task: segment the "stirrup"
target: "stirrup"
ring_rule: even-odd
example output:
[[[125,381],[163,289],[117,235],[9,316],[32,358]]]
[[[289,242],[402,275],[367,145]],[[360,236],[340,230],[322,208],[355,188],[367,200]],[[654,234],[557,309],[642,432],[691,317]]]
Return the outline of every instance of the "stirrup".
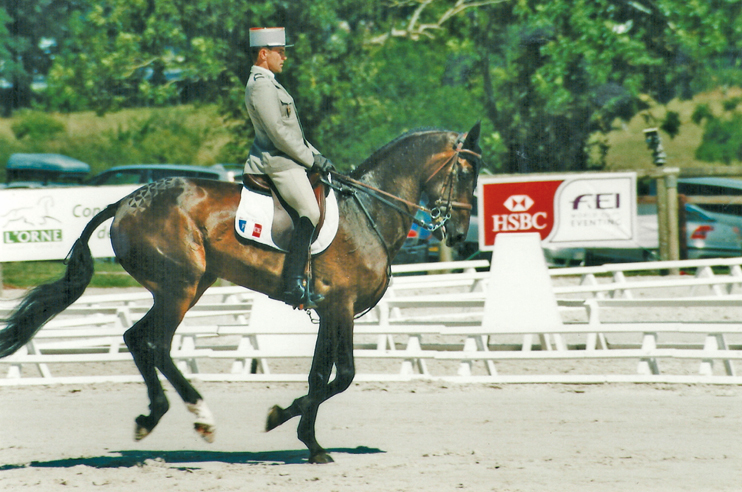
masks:
[[[307,279],[294,279],[294,283],[292,287],[289,287],[284,291],[282,296],[285,303],[291,306],[295,309],[299,309],[304,310],[317,308],[319,303],[321,303],[324,299],[323,295],[310,292],[306,280]]]

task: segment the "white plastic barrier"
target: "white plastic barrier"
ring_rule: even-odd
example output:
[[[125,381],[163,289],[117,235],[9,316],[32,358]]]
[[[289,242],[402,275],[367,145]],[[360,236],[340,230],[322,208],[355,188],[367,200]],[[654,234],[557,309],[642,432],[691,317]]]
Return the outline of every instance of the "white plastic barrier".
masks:
[[[405,380],[413,378],[435,378],[459,381],[530,382],[673,381],[741,384],[733,365],[742,352],[729,338],[742,338],[742,325],[733,320],[709,317],[701,322],[637,322],[617,323],[607,321],[611,312],[641,309],[731,308],[741,304],[731,288],[740,282],[739,259],[617,265],[547,271],[531,238],[514,237],[501,243],[489,272],[476,271],[486,266],[483,262],[434,265],[429,274],[395,277],[392,289],[373,312],[357,321],[355,354],[359,362],[358,380]],[[306,370],[281,368],[285,361],[311,358],[317,326],[304,314],[239,287],[210,288],[178,330],[171,353],[183,371],[194,379],[216,380],[306,381]],[[119,295],[85,296],[45,327],[25,349],[0,362],[8,376],[0,384],[22,384],[94,381],[141,381],[120,336],[150,308],[151,296],[145,292]],[[633,370],[594,374],[563,374],[549,364],[540,374],[532,364],[596,360],[633,363]],[[596,275],[660,268],[697,268],[696,275],[663,279],[600,277]],[[118,374],[97,377],[93,371],[70,377],[59,377],[61,365],[85,362],[117,363]],[[631,299],[625,292],[662,287],[682,287],[695,297],[679,299]],[[678,359],[696,363],[696,370],[667,374]],[[579,285],[552,287],[552,280],[566,273]],[[712,265],[730,266],[729,275],[713,274]],[[397,273],[413,273],[419,266],[395,268]],[[514,374],[512,361],[530,372]],[[680,343],[663,339],[680,335],[689,339]],[[578,314],[583,318],[578,321],[563,321]],[[595,283],[584,282],[592,275]],[[440,274],[449,269],[457,273]]]

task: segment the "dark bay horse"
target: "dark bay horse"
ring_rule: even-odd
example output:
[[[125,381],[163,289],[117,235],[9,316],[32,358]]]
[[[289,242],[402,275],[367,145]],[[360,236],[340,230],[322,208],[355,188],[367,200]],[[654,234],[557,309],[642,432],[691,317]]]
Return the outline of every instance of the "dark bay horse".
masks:
[[[80,297],[93,276],[93,261],[87,242],[97,227],[112,216],[111,239],[118,260],[130,274],[153,294],[153,308],[123,336],[148,389],[150,414],[136,417],[135,439],[149,435],[170,406],[157,375],[157,369],[168,379],[195,416],[195,428],[209,443],[214,439],[215,423],[202,397],[177,368],[170,356],[172,338],[183,317],[210,285],[220,278],[280,299],[284,254],[239,239],[234,230],[235,213],[240,197],[240,184],[181,178],[170,178],[144,186],[96,215],[87,225],[71,250],[64,278],[29,291],[0,333],[0,358],[11,354],[27,343],[44,324]],[[320,463],[333,461],[315,439],[315,422],[319,404],[348,388],[354,378],[353,339],[354,317],[376,305],[388,286],[391,260],[404,242],[423,192],[437,205],[433,210],[445,220],[441,229],[449,245],[464,240],[469,225],[472,197],[480,167],[479,122],[466,134],[435,130],[420,130],[405,134],[379,150],[347,177],[336,173],[332,180],[353,186],[338,194],[340,221],[338,233],[330,247],[311,261],[314,289],[325,297],[316,310],[321,321],[309,377],[309,391],[285,409],[275,405],[269,412],[266,429],[270,430],[299,415],[298,438],[310,449],[309,462]],[[329,380],[334,365],[337,376]]]

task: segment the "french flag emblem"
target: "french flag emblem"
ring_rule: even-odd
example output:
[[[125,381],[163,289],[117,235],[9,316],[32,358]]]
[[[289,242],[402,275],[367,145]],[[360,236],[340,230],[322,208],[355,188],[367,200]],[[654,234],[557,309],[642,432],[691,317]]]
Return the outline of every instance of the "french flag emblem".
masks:
[[[258,238],[261,236],[262,232],[262,225],[260,224],[255,224],[253,228],[252,235],[254,237]]]

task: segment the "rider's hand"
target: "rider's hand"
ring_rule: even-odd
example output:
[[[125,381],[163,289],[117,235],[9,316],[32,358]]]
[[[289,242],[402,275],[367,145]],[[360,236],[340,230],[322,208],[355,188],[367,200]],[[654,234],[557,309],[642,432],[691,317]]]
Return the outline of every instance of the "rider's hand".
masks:
[[[334,166],[330,160],[320,154],[314,154],[314,163],[311,170],[320,172],[323,174],[327,174],[331,171],[335,169]]]

